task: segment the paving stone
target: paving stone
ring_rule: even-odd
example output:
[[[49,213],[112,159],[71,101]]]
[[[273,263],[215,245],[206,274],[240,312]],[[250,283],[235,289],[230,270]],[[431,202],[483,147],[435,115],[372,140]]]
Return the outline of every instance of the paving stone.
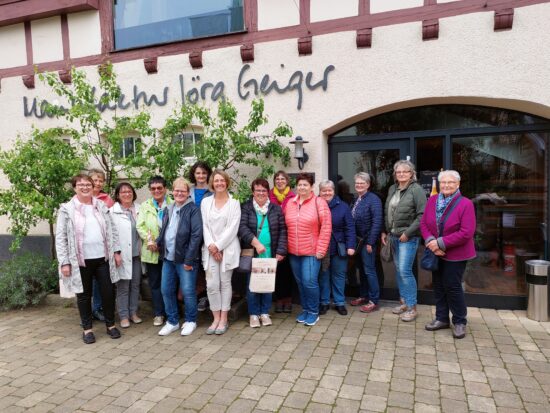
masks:
[[[262,397],[257,405],[257,408],[262,410],[271,411],[277,411],[281,405],[284,400],[284,397],[270,394],[267,394]]]
[[[251,412],[256,404],[256,401],[241,399],[236,399],[231,405],[226,412],[231,413],[246,413]]]
[[[464,384],[466,391],[467,395],[474,395],[486,397],[491,397],[492,393],[490,386],[488,384],[468,381],[465,381]]]
[[[477,411],[490,413],[492,412],[496,412],[496,408],[494,400],[491,398],[472,395],[468,395],[467,397],[470,410],[474,410]]]
[[[298,392],[291,392],[284,401],[283,404],[284,406],[291,407],[299,409],[304,409],[308,404],[311,398],[311,394],[304,393]]]
[[[493,392],[493,398],[497,407],[508,407],[521,409],[523,408],[523,404],[519,396],[519,395],[513,393],[499,392]]]
[[[361,409],[368,411],[382,412],[386,411],[387,405],[387,399],[386,397],[371,395],[364,395],[361,402]]]

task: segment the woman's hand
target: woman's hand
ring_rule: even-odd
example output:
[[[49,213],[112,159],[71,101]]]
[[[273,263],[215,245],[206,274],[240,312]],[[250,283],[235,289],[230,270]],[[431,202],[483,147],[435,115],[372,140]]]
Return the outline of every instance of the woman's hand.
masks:
[[[256,251],[258,255],[259,255],[265,252],[266,250],[265,246],[262,244],[258,242],[255,246]]]
[[[435,249],[437,250],[433,251],[436,256],[440,256],[441,257],[446,255],[444,251],[440,249]]]
[[[388,241],[387,238],[387,234],[385,233],[381,233],[381,241],[383,245],[386,245]]]
[[[193,266],[191,266],[184,264],[183,266],[184,270],[188,271],[192,271],[193,270]]]
[[[409,239],[405,233],[404,233],[400,236],[399,241],[403,243],[404,243],[408,241]]]
[[[147,244],[147,249],[152,252],[156,252],[158,251],[158,247],[156,243],[155,242],[151,242]]]
[[[374,251],[373,250],[372,246],[367,244],[366,247],[367,252],[370,254]]]
[[[219,253],[217,246],[213,243],[208,246],[208,251],[209,251],[211,255],[216,255],[214,254]]]
[[[120,252],[115,252],[114,255],[115,264],[117,268],[121,266],[122,264],[122,260]]]
[[[279,262],[283,260],[284,260],[285,256],[278,254],[276,254],[276,260]]]
[[[217,252],[213,254],[212,254],[214,259],[218,262],[221,262],[223,258],[223,256],[222,252],[218,252],[220,251]]]
[[[355,249],[351,248],[348,248],[347,251],[347,255],[349,256],[353,256],[355,253]]]
[[[64,277],[70,277],[71,275],[71,266],[70,264],[66,264],[61,266],[61,272]]]
[[[320,260],[324,258],[325,254],[324,254],[317,252],[316,254],[316,258]]]
[[[432,239],[434,240],[430,240],[425,246],[433,252],[437,252],[435,251],[440,249],[436,239]]]

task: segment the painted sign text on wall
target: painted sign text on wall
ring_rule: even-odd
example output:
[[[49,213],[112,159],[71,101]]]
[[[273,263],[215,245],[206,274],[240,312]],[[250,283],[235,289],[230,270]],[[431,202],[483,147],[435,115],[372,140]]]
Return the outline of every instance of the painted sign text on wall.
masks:
[[[313,91],[319,88],[326,92],[328,85],[329,73],[336,69],[334,65],[326,66],[321,77],[316,77],[311,70],[305,74],[297,69],[288,79],[278,80],[267,74],[255,79],[249,74],[250,64],[245,64],[241,69],[236,82],[236,92],[241,100],[247,100],[251,95],[258,96],[266,96],[273,92],[280,94],[294,93],[296,97],[296,107],[299,111],[302,107],[305,90]],[[207,82],[201,83],[200,76],[191,77],[191,88],[186,89],[187,85],[183,75],[179,75],[179,98],[181,102],[193,104],[209,100],[214,102],[226,96],[226,85],[222,80],[215,83]],[[118,109],[125,110],[133,106],[136,110],[141,106],[164,106],[168,103],[170,88],[166,85],[159,94],[148,93],[140,89],[139,85],[134,85],[130,95],[122,94],[117,102],[109,105],[98,103],[97,107],[101,111]],[[50,115],[46,112],[47,101],[36,98],[23,97],[23,111],[25,117],[43,118]]]

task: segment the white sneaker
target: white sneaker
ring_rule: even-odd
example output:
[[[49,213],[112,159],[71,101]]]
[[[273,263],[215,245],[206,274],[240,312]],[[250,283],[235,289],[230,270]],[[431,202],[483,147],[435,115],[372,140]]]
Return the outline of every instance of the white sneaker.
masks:
[[[166,336],[179,329],[179,323],[178,323],[175,325],[173,325],[168,322],[166,322],[166,323],[159,332],[158,335],[162,336]]]
[[[261,314],[260,317],[261,322],[263,326],[270,326],[272,325],[272,321],[269,315],[270,314]]]
[[[197,323],[195,322],[184,322],[182,326],[181,335],[182,336],[186,336],[190,335],[194,332],[197,327]]]
[[[162,316],[155,316],[153,320],[153,325],[156,326],[162,326],[164,322],[164,317]]]

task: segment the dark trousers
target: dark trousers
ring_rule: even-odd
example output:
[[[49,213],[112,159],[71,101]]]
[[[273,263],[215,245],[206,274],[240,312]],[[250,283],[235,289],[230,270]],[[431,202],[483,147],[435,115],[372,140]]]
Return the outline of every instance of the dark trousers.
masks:
[[[294,278],[288,257],[285,257],[285,259],[278,263],[276,273],[275,292],[275,296],[276,300],[291,299],[293,294],[293,284],[295,283]]]
[[[445,323],[449,323],[449,310],[452,314],[452,324],[466,324],[467,311],[462,284],[463,275],[466,267],[467,261],[460,261],[456,262],[439,259],[439,270],[432,272],[434,293],[436,304],[436,319]]]
[[[93,281],[96,281],[101,295],[106,327],[110,327],[115,325],[115,298],[114,287],[111,281],[108,261],[103,258],[85,260],[85,267],[79,267],[82,281],[83,289],[82,293],[77,294],[77,303],[81,319],[81,324],[84,330],[88,330],[92,328],[92,305],[91,301],[93,292]]]
[[[155,264],[147,263],[146,265],[149,285],[151,292],[152,303],[154,316],[165,316],[164,303],[161,290],[162,270],[162,261],[158,262],[160,263]]]

